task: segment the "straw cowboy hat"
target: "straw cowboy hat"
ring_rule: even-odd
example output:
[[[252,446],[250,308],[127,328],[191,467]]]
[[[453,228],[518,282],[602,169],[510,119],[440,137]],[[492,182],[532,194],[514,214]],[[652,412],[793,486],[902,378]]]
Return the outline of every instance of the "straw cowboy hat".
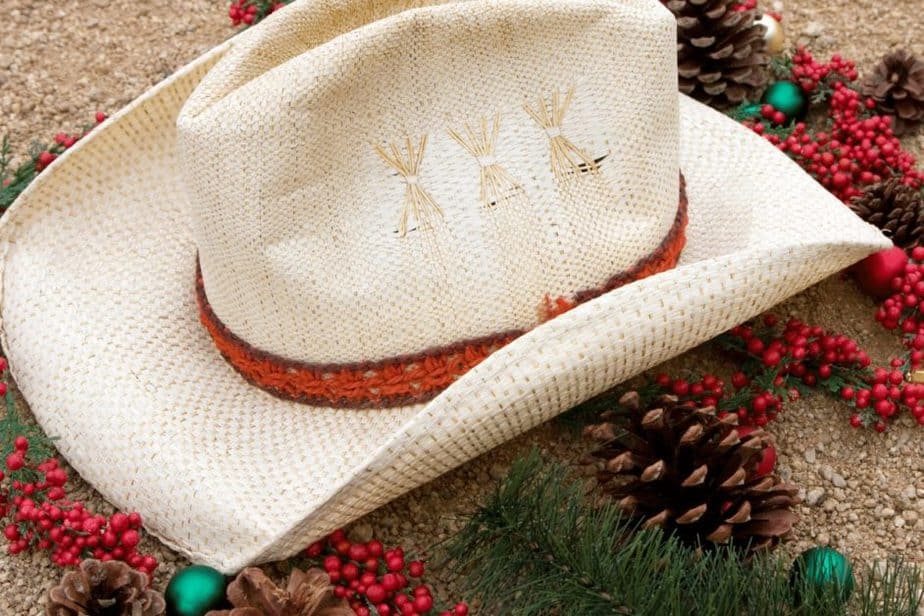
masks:
[[[386,0],[314,0],[295,3],[193,62],[119,112],[40,175],[2,220],[2,341],[16,380],[36,417],[77,471],[115,505],[142,513],[151,532],[190,558],[232,572],[250,563],[287,557],[317,538],[604,390],[741,322],[888,243],[768,143],[731,120],[677,93],[674,20],[657,0],[478,0],[440,4]]]

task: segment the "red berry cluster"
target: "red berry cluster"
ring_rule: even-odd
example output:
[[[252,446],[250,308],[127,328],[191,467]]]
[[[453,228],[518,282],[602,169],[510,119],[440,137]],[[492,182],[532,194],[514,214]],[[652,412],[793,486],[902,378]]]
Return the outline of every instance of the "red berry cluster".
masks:
[[[66,489],[68,474],[53,456],[36,463],[30,457],[30,439],[18,434],[9,442],[0,442],[0,449],[6,453],[3,469],[0,473],[0,522],[10,555],[34,551],[44,551],[49,553],[52,562],[62,567],[78,565],[85,557],[103,560],[121,560],[150,576],[159,564],[154,557],[141,554],[136,550],[141,538],[141,516],[136,513],[115,513],[108,517],[93,513],[81,502],[68,499]],[[10,396],[6,383],[0,382],[0,395]],[[6,371],[6,359],[0,358],[0,372]],[[7,430],[3,429],[0,434],[6,440]]]
[[[871,358],[852,339],[791,318],[780,331],[776,317],[768,314],[760,324],[748,323],[737,326],[718,339],[721,346],[743,360],[739,371],[730,376],[731,390],[715,375],[707,374],[695,383],[661,374],[654,379],[657,390],[716,407],[721,414],[735,412],[742,424],[763,426],[776,417],[787,400],[794,400],[813,388],[820,388],[837,396],[855,409],[849,420],[854,427],[868,426],[883,433],[889,422],[903,411],[908,411],[920,425],[924,425],[924,383],[907,382],[906,374],[924,365],[924,247],[915,247],[902,274],[892,279],[893,294],[886,299],[876,313],[876,319],[888,329],[901,329],[908,352],[906,358],[892,358],[888,368],[871,368]]]
[[[891,281],[892,294],[885,299],[875,314],[876,320],[889,330],[900,329],[905,336],[907,346],[911,347],[910,368],[917,368],[924,357],[924,247],[918,246],[911,251],[910,258],[902,274]]]
[[[749,323],[737,326],[718,339],[721,346],[739,359],[741,369],[730,376],[731,390],[716,375],[708,374],[692,384],[684,379],[673,379],[665,374],[658,375],[654,381],[659,390],[717,408],[720,414],[735,413],[743,425],[764,426],[777,417],[787,400],[795,400],[813,388],[821,388],[846,400],[860,412],[850,421],[855,425],[871,425],[881,432],[886,426],[885,420],[894,416],[902,406],[909,408],[916,419],[924,413],[924,385],[904,384],[903,373],[896,368],[891,371],[880,369],[870,370],[871,358],[849,337],[828,332],[821,327],[808,325],[797,319],[789,319],[781,329],[775,315],[768,315],[759,323]],[[924,334],[918,341],[924,350]]]
[[[35,156],[34,163],[36,172],[40,172],[56,160],[59,155],[74,145],[93,128],[87,126],[81,134],[69,135],[65,133],[60,133],[55,136],[53,144],[42,151]],[[97,125],[103,122],[107,119],[106,114],[98,111],[95,117]]]
[[[306,549],[307,556],[312,559],[320,560],[334,587],[334,595],[346,599],[357,616],[369,616],[374,613],[380,616],[411,616],[429,614],[434,610],[434,600],[429,587],[422,582],[425,569],[424,563],[418,560],[408,562],[401,547],[386,550],[381,542],[374,539],[364,543],[349,541],[343,530],[337,530],[326,538],[314,543]],[[458,603],[451,608],[440,612],[440,616],[467,616],[469,610],[465,603]]]
[[[838,54],[833,55],[828,63],[818,63],[804,46],[799,46],[792,58],[792,66],[791,70],[792,80],[800,85],[805,92],[810,94],[816,92],[822,84],[832,87],[839,82],[852,82],[856,80],[858,75],[854,62],[843,58]]]
[[[887,116],[862,117],[875,106],[871,98],[861,102],[861,95],[841,82],[834,83],[829,109],[830,131],[811,132],[804,123],[796,123],[788,136],[767,131],[762,123],[753,124],[752,128],[792,158],[805,170],[842,201],[847,202],[863,193],[865,187],[893,176],[903,177],[905,183],[916,187],[921,185],[924,175],[915,168],[915,157],[904,149],[892,131],[892,118]],[[776,120],[775,113],[770,107],[771,119]]]
[[[137,547],[140,541],[141,517],[136,513],[115,513],[109,517],[90,512],[82,502],[67,500],[65,489],[68,477],[54,457],[34,465],[27,461],[29,441],[19,436],[16,441],[16,451],[6,458],[6,468],[12,478],[24,470],[34,470],[39,478],[35,481],[11,480],[9,488],[0,492],[0,518],[12,518],[3,531],[11,555],[33,550],[48,551],[52,562],[62,567],[76,566],[85,558],[90,557],[101,560],[121,560],[150,576],[159,564],[154,557],[137,553]]]
[[[665,373],[656,375],[655,382],[663,391],[678,397],[681,401],[693,400],[705,406],[719,406],[719,401],[725,397],[725,383],[716,376],[708,373],[698,381],[691,383],[682,378],[673,379]]]
[[[268,15],[286,6],[291,0],[276,1],[264,0],[233,0],[229,8],[229,16],[234,27],[242,25],[249,26],[259,22]]]

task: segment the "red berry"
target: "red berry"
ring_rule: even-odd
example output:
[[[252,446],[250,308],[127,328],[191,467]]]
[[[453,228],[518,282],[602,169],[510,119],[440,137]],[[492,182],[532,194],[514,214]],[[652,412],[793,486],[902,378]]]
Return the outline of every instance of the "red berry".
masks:
[[[355,564],[351,563],[346,563],[341,570],[342,575],[345,580],[350,581],[357,580],[360,574],[359,568]]]
[[[408,568],[408,572],[411,577],[418,578],[422,577],[424,574],[424,564],[420,561],[414,561],[409,564]]]
[[[367,547],[363,544],[359,543],[350,545],[348,552],[350,560],[353,560],[359,562],[365,561],[368,558],[369,554]]]
[[[29,445],[29,441],[25,437],[20,435],[14,439],[14,447],[17,451],[24,452],[28,451]]]
[[[430,596],[426,595],[421,595],[414,598],[413,605],[417,612],[422,613],[427,613],[432,609],[433,605],[433,600]]]
[[[382,603],[387,598],[387,593],[384,587],[378,584],[372,584],[366,588],[366,596],[372,603],[377,604]]]
[[[401,571],[404,567],[404,558],[400,556],[393,556],[387,560],[386,565],[389,571],[396,572]]]
[[[467,616],[469,611],[467,604],[463,603],[458,603],[453,607],[453,612],[455,616]]]
[[[130,549],[136,547],[140,541],[140,537],[139,533],[135,530],[127,530],[122,534],[121,538],[121,542],[123,546]]]
[[[308,546],[305,551],[307,556],[310,558],[316,558],[321,555],[323,551],[324,545],[322,541],[316,541]]]
[[[383,552],[383,546],[381,542],[377,540],[370,540],[366,545],[370,556],[376,558],[382,556]]]
[[[117,512],[112,515],[110,519],[109,526],[112,531],[117,534],[120,534],[129,529],[129,521],[128,516],[121,512]]]
[[[8,456],[6,460],[6,466],[8,470],[13,471],[17,471],[23,468],[25,463],[23,456],[19,453],[13,453]]]

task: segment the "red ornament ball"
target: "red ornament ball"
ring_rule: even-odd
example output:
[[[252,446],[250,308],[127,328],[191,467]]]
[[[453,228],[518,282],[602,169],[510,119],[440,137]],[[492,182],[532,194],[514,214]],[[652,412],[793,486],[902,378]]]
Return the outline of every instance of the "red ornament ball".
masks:
[[[894,247],[889,249],[873,254],[856,264],[852,269],[855,278],[862,291],[875,298],[884,298],[892,292],[891,286],[893,279],[903,274],[905,267],[908,262],[908,256],[902,248]]]

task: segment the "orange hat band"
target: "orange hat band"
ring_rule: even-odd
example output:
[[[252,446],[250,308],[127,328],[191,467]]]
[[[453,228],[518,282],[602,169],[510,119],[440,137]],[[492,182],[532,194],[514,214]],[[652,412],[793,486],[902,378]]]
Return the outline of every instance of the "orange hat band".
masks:
[[[400,356],[378,361],[341,364],[317,364],[294,361],[259,350],[241,339],[226,327],[213,311],[206,296],[202,274],[197,262],[196,289],[201,321],[208,331],[221,354],[247,381],[279,397],[317,406],[352,408],[377,408],[409,405],[430,400],[487,357],[528,330],[513,330],[431,349],[416,354]],[[687,203],[684,180],[681,175],[679,204],[674,222],[656,250],[629,269],[612,277],[602,287],[576,292],[571,298],[546,296],[543,309],[545,319],[552,318],[580,304],[621,286],[673,268],[676,264],[685,243],[685,230],[687,222]]]

